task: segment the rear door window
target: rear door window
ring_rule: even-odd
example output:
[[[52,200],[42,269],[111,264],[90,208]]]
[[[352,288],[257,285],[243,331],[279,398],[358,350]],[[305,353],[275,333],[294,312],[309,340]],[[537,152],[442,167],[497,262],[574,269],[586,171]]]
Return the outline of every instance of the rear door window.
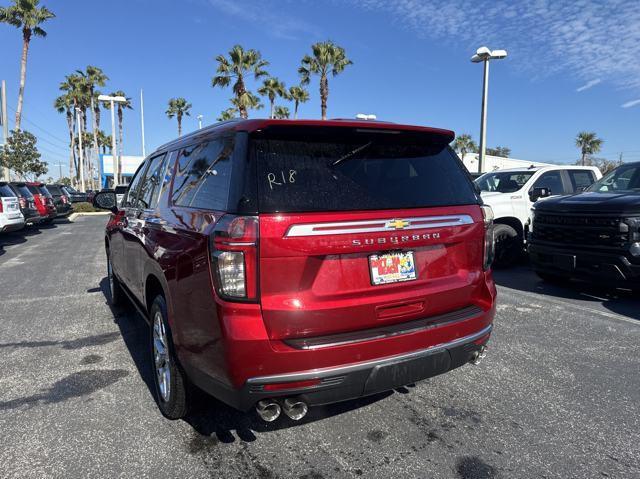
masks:
[[[250,154],[257,166],[259,208],[262,213],[396,209],[471,204],[478,203],[472,184],[459,160],[447,144],[447,138],[441,135],[400,131],[343,128],[273,128],[253,135]]]
[[[219,138],[211,139],[199,144],[185,148],[180,152],[173,185],[172,200],[174,205],[201,209],[222,210],[227,210],[234,143],[234,136],[225,136]]]
[[[574,192],[582,191],[589,187],[595,182],[595,178],[594,173],[590,170],[568,170],[568,172]]]
[[[560,195],[564,194],[564,186],[562,180],[561,171],[550,171],[542,174],[534,183],[533,188],[546,188],[551,191],[551,195]]]
[[[120,206],[123,208],[138,208],[138,191],[140,183],[144,175],[148,162],[143,162],[138,169],[133,178],[124,197],[123,198]],[[116,195],[123,194],[118,191],[119,185],[115,190]]]
[[[14,188],[18,191],[20,195],[25,197],[28,198],[33,198],[33,196],[29,189],[25,186],[24,185],[22,186],[15,186]]]

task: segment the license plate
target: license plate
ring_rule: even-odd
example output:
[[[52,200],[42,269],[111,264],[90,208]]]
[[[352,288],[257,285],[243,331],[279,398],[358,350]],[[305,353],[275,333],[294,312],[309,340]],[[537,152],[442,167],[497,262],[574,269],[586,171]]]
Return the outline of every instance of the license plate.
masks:
[[[373,285],[379,285],[413,280],[417,279],[415,267],[414,253],[411,250],[406,252],[396,252],[378,255],[370,255],[369,262],[371,277],[371,281]]]

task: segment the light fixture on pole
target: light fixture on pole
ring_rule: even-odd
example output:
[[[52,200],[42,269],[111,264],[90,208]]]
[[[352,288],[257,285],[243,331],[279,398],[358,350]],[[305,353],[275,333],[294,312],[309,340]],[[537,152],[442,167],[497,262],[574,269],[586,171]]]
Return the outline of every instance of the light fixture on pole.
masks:
[[[85,193],[84,164],[84,158],[82,138],[82,130],[81,115],[82,111],[79,107],[75,107],[76,112],[77,132],[78,136],[79,156],[79,165],[80,187],[80,191]]]
[[[481,123],[479,152],[478,165],[478,173],[482,173],[485,158],[486,142],[487,101],[488,95],[489,63],[490,60],[507,58],[507,50],[489,50],[489,48],[483,46],[478,49],[471,59],[472,63],[478,63],[483,62],[484,65],[483,80],[482,106],[481,111]]]
[[[120,174],[117,156],[116,134],[115,129],[115,107],[114,103],[126,103],[127,99],[123,96],[98,95],[98,100],[101,101],[110,102],[111,115],[112,143],[113,172],[113,187],[120,183]]]
[[[201,129],[202,127],[202,122],[203,116],[204,115],[201,114],[197,115],[198,125],[199,125],[198,128]]]

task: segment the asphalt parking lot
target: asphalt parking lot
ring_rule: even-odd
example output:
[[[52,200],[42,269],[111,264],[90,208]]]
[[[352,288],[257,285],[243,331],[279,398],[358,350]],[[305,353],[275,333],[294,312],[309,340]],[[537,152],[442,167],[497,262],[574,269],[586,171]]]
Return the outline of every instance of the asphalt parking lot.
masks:
[[[251,478],[415,477],[422,478],[640,477],[640,296],[578,285],[549,286],[539,282],[526,266],[498,272],[499,306],[488,356],[480,366],[468,366],[410,387],[358,401],[314,409],[299,424],[282,417],[274,424],[264,424],[253,415],[240,414],[211,399],[201,398],[200,408],[186,421],[168,421],[161,416],[153,400],[147,331],[142,319],[132,312],[112,311],[107,303],[104,253],[102,238],[105,216],[82,217],[45,229],[0,236],[0,477],[198,477]]]

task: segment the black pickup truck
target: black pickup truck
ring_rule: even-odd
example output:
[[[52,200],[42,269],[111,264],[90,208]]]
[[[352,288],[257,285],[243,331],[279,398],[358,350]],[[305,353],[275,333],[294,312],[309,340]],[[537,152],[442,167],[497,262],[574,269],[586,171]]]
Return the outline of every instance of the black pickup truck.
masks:
[[[534,204],[532,227],[529,238],[529,255],[534,270],[543,280],[556,281],[572,278],[586,280],[612,286],[634,289],[640,288],[640,162],[624,164],[606,175],[582,193],[567,196],[545,199]]]

